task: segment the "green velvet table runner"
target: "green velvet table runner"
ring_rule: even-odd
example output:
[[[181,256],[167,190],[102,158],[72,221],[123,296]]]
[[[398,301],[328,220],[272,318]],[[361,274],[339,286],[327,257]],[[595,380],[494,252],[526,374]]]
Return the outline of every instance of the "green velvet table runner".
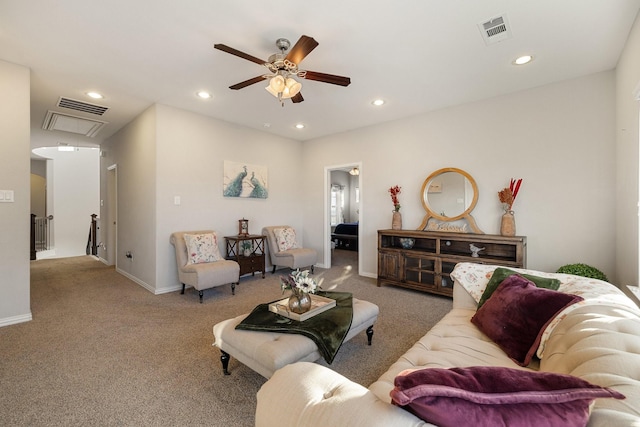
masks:
[[[235,329],[258,331],[263,331],[300,334],[309,338],[315,342],[320,353],[327,363],[331,364],[351,327],[353,316],[352,294],[343,292],[327,292],[319,291],[318,295],[336,300],[336,306],[326,311],[316,315],[302,322],[290,319],[269,311],[269,303],[259,304]]]

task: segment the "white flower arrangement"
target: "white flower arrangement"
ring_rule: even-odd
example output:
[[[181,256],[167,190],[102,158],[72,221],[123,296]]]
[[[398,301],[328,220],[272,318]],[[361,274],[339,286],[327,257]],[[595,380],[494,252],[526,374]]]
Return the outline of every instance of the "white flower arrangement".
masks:
[[[320,287],[313,278],[309,277],[309,270],[302,270],[297,269],[286,277],[281,277],[281,287],[283,291],[290,290],[295,293],[310,293],[314,294]]]

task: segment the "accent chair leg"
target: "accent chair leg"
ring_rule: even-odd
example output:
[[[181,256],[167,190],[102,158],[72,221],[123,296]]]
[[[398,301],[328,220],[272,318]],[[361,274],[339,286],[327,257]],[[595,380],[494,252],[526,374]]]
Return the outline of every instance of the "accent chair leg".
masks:
[[[372,339],[374,331],[373,330],[373,325],[371,325],[371,326],[367,328],[366,333],[368,341],[368,345],[371,345],[372,343]]]
[[[230,373],[228,370],[228,366],[230,359],[230,355],[224,351],[221,350],[221,354],[220,358],[222,365],[224,375],[230,375]]]
[[[276,269],[276,265],[273,266],[272,274],[275,274]]]
[[[181,294],[184,294],[185,292],[185,285],[186,284],[182,283],[182,287]]]
[[[315,273],[314,272],[314,267],[312,264],[311,269],[311,274]]]
[[[200,289],[199,294],[200,303],[203,303],[203,290],[201,290]]]
[[[235,295],[235,290],[236,284],[239,284],[239,282],[232,282],[231,285],[232,295]]]

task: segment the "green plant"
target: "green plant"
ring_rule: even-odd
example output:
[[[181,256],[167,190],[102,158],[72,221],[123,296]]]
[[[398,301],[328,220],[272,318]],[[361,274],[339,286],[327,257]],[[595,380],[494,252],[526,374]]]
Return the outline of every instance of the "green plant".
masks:
[[[557,271],[557,273],[571,274],[606,281],[608,282],[608,279],[605,274],[596,268],[582,263],[578,263],[574,264],[568,264],[560,267]]]

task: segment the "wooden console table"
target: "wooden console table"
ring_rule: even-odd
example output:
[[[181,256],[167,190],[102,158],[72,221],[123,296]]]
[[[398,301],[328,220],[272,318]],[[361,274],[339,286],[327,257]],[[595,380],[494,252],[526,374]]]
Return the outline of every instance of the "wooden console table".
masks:
[[[506,237],[497,235],[443,232],[399,230],[378,230],[378,285],[389,284],[452,297],[453,280],[449,275],[458,262],[472,262],[518,268],[526,268],[526,236]],[[475,258],[470,247],[473,243],[476,248],[483,248]],[[406,239],[413,239],[413,245],[407,245]]]
[[[265,279],[265,244],[266,236],[262,235],[248,235],[244,236],[225,236],[226,244],[226,259],[236,261],[240,267],[240,276],[251,273],[255,276],[255,272],[262,272],[262,278]]]

